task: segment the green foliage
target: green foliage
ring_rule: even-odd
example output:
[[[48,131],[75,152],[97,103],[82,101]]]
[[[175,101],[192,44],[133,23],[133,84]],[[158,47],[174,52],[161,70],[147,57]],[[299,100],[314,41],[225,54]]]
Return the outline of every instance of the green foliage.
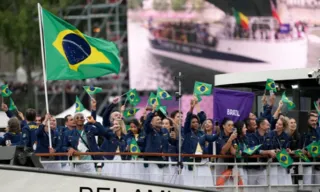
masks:
[[[205,1],[203,0],[192,0],[192,8],[197,11],[201,11],[204,7],[204,5]]]
[[[0,39],[5,48],[9,51],[12,51],[17,54],[21,54],[22,53],[27,54],[33,59],[40,58],[40,42],[39,31],[38,16],[37,3],[39,2],[43,7],[56,14],[60,8],[63,8],[75,0],[68,0],[10,0],[1,0],[0,11]],[[29,64],[34,63],[30,62]]]
[[[168,2],[165,0],[153,0],[153,9],[157,10],[158,11],[164,11],[168,10],[169,6]]]
[[[127,1],[128,5],[128,8],[131,9],[137,9],[141,7],[142,5],[143,0],[129,0]]]
[[[176,11],[180,11],[185,10],[185,5],[187,0],[171,0],[171,8]]]

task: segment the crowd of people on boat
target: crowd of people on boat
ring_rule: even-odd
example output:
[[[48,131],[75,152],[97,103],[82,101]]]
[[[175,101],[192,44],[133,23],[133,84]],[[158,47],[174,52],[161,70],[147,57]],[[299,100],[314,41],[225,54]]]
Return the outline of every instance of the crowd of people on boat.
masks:
[[[184,44],[190,43],[210,46],[214,46],[217,42],[216,43],[216,38],[209,34],[209,24],[207,23],[202,24],[191,22],[165,22],[159,23],[157,27],[154,27],[152,23],[150,21],[149,24],[149,29],[153,36],[157,38],[161,38],[174,41],[180,43],[186,43]]]
[[[182,172],[178,173],[178,157],[160,156],[165,153],[174,154],[179,154],[179,137],[181,137],[182,144],[181,149],[182,154],[205,154],[238,155],[242,156],[236,162],[259,162],[266,163],[269,158],[276,162],[276,153],[283,148],[290,154],[299,149],[308,155],[306,148],[309,144],[320,139],[320,128],[318,122],[318,112],[310,111],[308,115],[308,132],[303,134],[298,132],[296,119],[288,117],[281,113],[283,106],[282,100],[276,107],[274,93],[268,99],[266,95],[263,96],[263,111],[258,117],[251,112],[243,121],[234,122],[230,119],[226,118],[218,122],[206,117],[206,113],[202,111],[196,97],[191,99],[188,113],[184,114],[177,110],[172,112],[169,117],[155,105],[146,107],[141,118],[124,118],[125,104],[119,110],[115,108],[119,105],[120,97],[116,97],[111,104],[107,106],[103,114],[103,123],[96,122],[96,111],[97,103],[95,99],[91,99],[91,116],[87,117],[80,113],[72,114],[65,116],[65,126],[58,126],[54,116],[47,114],[43,117],[37,115],[35,109],[27,109],[25,114],[18,111],[11,111],[4,102],[1,106],[9,118],[8,125],[6,132],[0,139],[0,146],[13,146],[22,145],[38,154],[64,152],[69,156],[42,157],[41,161],[63,161],[63,163],[43,163],[43,169],[95,173],[100,171],[104,175],[143,180],[206,187],[211,187],[218,184],[233,185],[236,180],[232,179],[232,175],[239,175],[238,184],[247,185],[267,185],[268,179],[272,185],[290,185],[297,182],[297,165],[285,168],[278,165],[270,167],[270,174],[267,174],[266,165],[238,166],[236,174],[232,174],[236,167],[222,165],[210,166],[206,165],[213,159],[194,157],[183,157]],[[303,165],[304,172],[303,179],[304,184],[320,184],[320,166]],[[161,155],[148,156],[122,155],[88,155],[74,156],[78,152],[127,152],[156,153]],[[258,159],[250,158],[242,151],[253,146],[263,145],[254,153],[267,156]],[[217,158],[214,162],[234,162],[234,159]],[[89,160],[110,160],[98,165]],[[314,157],[309,159],[319,162],[319,158]],[[185,118],[184,125],[180,122],[185,114]],[[187,164],[193,162],[202,163],[197,165]],[[52,148],[49,143],[49,134],[52,141]],[[80,159],[81,163],[71,163]],[[272,108],[277,108],[273,114]],[[48,122],[50,126],[50,134],[49,133]],[[167,162],[173,162],[170,166]],[[155,160],[158,164],[151,162]]]

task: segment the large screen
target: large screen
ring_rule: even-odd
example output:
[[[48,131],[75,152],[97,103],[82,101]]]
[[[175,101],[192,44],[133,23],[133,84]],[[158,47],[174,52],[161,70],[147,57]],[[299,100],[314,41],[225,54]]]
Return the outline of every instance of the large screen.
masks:
[[[167,90],[177,90],[177,84],[174,77],[180,72],[184,75],[183,86],[186,92],[192,91],[194,81],[201,81],[213,84],[215,74],[239,72],[253,72],[257,71],[312,67],[317,66],[320,50],[320,30],[317,26],[320,17],[314,17],[320,14],[318,5],[311,6],[307,1],[300,0],[306,3],[297,3],[297,1],[283,1],[270,5],[273,13],[269,16],[247,15],[233,8],[233,14],[228,13],[213,4],[203,0],[168,0],[130,0],[128,11],[128,27],[130,87],[139,90],[155,90],[159,86]]]

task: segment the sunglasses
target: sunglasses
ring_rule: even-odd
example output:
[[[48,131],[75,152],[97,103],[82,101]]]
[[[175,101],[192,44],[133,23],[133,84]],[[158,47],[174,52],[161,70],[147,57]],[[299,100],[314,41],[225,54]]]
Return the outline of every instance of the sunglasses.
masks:
[[[76,120],[84,120],[84,117],[83,116],[80,116],[76,117]]]

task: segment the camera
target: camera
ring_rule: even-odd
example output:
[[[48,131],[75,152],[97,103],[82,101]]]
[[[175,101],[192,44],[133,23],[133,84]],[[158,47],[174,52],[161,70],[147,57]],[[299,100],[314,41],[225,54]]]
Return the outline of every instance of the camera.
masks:
[[[316,71],[312,71],[308,73],[308,77],[311,78],[313,78],[314,74],[315,76]]]

